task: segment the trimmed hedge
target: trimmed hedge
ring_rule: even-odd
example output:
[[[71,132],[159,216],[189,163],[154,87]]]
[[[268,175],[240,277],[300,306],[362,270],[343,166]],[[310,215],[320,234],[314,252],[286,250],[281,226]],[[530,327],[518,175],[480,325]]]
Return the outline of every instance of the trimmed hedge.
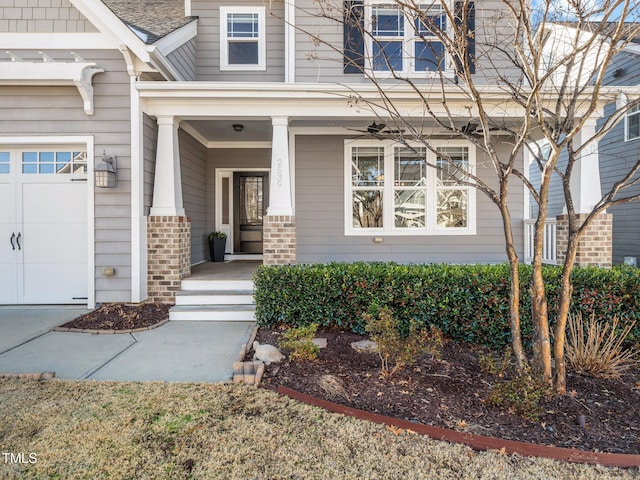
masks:
[[[270,326],[285,324],[296,326],[314,323],[324,326],[334,326],[364,334],[364,314],[385,306],[391,308],[404,327],[413,319],[440,328],[449,338],[497,349],[503,348],[510,341],[508,293],[509,285],[509,266],[505,264],[494,265],[402,264],[375,262],[369,263],[357,262],[286,266],[260,266],[254,278],[257,321],[259,325]],[[617,314],[623,326],[632,320],[639,320],[632,333],[634,342],[640,341],[640,270],[627,267],[606,268],[575,268],[573,276],[574,288],[572,308],[588,315],[594,313],[605,320]],[[523,264],[520,268],[521,284],[521,309],[523,341],[530,344],[532,332],[529,290],[531,267]],[[551,315],[553,315],[559,292],[560,267],[543,267]]]

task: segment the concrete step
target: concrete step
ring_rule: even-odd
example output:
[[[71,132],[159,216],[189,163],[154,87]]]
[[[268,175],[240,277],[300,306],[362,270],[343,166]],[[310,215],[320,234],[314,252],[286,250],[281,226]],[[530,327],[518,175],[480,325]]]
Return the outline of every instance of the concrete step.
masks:
[[[181,281],[181,287],[183,291],[190,291],[194,290],[203,291],[224,291],[247,290],[253,291],[254,286],[252,280],[204,280],[186,279]]]
[[[176,293],[176,305],[248,305],[254,303],[253,296],[253,290],[183,290]]]
[[[176,305],[169,310],[169,321],[255,321],[255,309],[254,305]]]

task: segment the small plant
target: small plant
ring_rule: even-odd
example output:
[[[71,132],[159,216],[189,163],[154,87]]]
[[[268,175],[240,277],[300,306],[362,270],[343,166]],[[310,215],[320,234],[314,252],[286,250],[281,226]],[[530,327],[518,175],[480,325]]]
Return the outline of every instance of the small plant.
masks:
[[[227,234],[225,232],[217,231],[212,231],[208,236],[208,238],[209,242],[213,242],[214,238],[225,239],[227,238]]]
[[[283,333],[279,344],[280,348],[292,350],[288,358],[292,361],[310,361],[317,358],[319,351],[319,346],[315,344],[311,341],[315,336],[318,326],[317,324],[309,324],[309,325],[292,328]]]
[[[593,313],[585,323],[581,313],[569,315],[568,324],[569,332],[566,352],[568,362],[576,372],[595,377],[617,379],[627,370],[636,366],[640,363],[638,357],[638,352],[630,349],[624,350],[622,346],[636,323],[628,324],[623,330],[618,330],[618,318],[614,316],[611,323],[598,322]]]
[[[541,412],[540,401],[547,391],[549,387],[542,384],[530,370],[526,369],[519,372],[510,380],[503,381],[495,385],[492,389],[487,400],[489,404],[504,408],[529,420],[536,421]]]
[[[432,326],[428,330],[424,328],[417,322],[412,320],[409,325],[408,334],[403,336],[400,332],[400,327],[398,319],[394,317],[388,308],[381,308],[377,317],[367,313],[364,318],[366,324],[365,331],[370,334],[371,338],[378,345],[378,351],[381,361],[381,375],[384,379],[390,377],[405,366],[415,363],[419,355],[424,354],[439,355],[439,349],[443,342],[442,331]]]
[[[502,359],[498,363],[491,352],[486,353],[482,351],[478,354],[478,361],[480,369],[483,373],[493,375],[502,378],[505,374],[511,363],[512,350],[510,346],[506,346]]]

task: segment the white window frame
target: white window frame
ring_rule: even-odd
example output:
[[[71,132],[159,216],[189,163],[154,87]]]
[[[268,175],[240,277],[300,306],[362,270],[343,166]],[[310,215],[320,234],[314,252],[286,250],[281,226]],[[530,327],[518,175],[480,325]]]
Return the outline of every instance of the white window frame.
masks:
[[[386,181],[386,178],[395,179],[394,164],[395,148],[404,146],[391,140],[376,140],[363,139],[359,140],[344,140],[344,229],[346,236],[418,236],[441,235],[476,235],[476,187],[463,185],[459,187],[468,191],[467,203],[468,216],[466,228],[456,227],[444,228],[437,225],[437,180],[438,170],[428,165],[436,165],[436,154],[428,149],[426,153],[427,159],[426,210],[426,223],[424,228],[395,227],[395,209],[394,202],[395,194],[394,181]],[[353,226],[353,216],[352,207],[354,187],[352,181],[352,147],[384,147],[384,169],[385,181],[381,189],[383,193],[383,228],[357,228]],[[463,140],[435,140],[428,143],[435,149],[442,147],[464,147],[468,149],[468,167],[470,175],[475,175],[476,167],[476,149],[470,142]],[[417,148],[425,145],[415,144]]]
[[[220,71],[266,71],[266,34],[265,7],[229,6],[220,6]],[[229,64],[229,42],[227,26],[227,21],[228,15],[233,13],[248,14],[258,14],[258,35],[257,39],[250,39],[249,41],[257,41],[258,47],[258,64]]]
[[[639,139],[640,135],[632,137],[629,134],[629,128],[630,130],[629,121],[630,117],[638,116],[640,121],[640,105],[639,105],[628,111],[625,115],[625,122],[624,126],[625,130],[625,141],[631,141]]]
[[[415,70],[415,42],[424,42],[415,32],[413,20],[410,16],[406,15],[405,16],[403,37],[388,37],[390,41],[402,39],[403,65],[403,69],[391,71],[379,70],[374,70],[373,59],[374,44],[373,31],[373,19],[372,15],[374,6],[386,5],[393,7],[399,6],[391,0],[368,0],[365,4],[365,24],[367,31],[365,38],[365,65],[372,75],[379,78],[392,77],[394,73],[402,76],[428,78],[437,78],[441,76],[448,77],[453,77],[453,72],[451,68],[451,59],[445,48],[443,51],[445,58],[442,60],[444,64],[444,70],[432,71]],[[436,0],[426,0],[423,2],[417,2],[418,7],[434,5],[436,7],[442,4]],[[446,28],[446,33],[452,32],[452,27],[449,20],[445,14]]]

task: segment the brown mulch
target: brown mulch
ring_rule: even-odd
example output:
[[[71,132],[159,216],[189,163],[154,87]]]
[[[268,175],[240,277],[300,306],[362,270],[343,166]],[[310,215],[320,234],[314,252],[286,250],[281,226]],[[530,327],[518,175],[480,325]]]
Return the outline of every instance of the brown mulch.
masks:
[[[105,304],[92,311],[77,318],[59,327],[60,328],[69,328],[85,330],[113,330],[117,331],[138,329],[151,327],[169,318],[168,312],[172,305],[166,304],[153,303],[134,305],[130,305],[119,303],[113,304]]]
[[[567,381],[569,395],[544,397],[540,414],[535,421],[488,404],[486,400],[493,386],[507,378],[482,372],[478,360],[478,349],[448,341],[443,346],[440,359],[423,356],[415,365],[407,367],[385,381],[380,376],[380,361],[377,353],[356,353],[349,343],[367,338],[356,334],[326,329],[318,332],[317,337],[328,338],[328,347],[321,350],[318,358],[310,362],[292,362],[287,359],[281,365],[273,364],[266,369],[262,383],[274,387],[281,385],[327,400],[351,407],[420,423],[483,435],[538,444],[600,452],[640,454],[640,374],[636,371],[618,380],[595,379],[569,373]],[[333,375],[343,382],[347,398],[320,386],[323,375]],[[258,342],[278,345],[279,331],[260,328],[257,337]],[[585,415],[585,427],[578,424],[577,415]],[[246,357],[251,358],[254,352],[249,352]]]

